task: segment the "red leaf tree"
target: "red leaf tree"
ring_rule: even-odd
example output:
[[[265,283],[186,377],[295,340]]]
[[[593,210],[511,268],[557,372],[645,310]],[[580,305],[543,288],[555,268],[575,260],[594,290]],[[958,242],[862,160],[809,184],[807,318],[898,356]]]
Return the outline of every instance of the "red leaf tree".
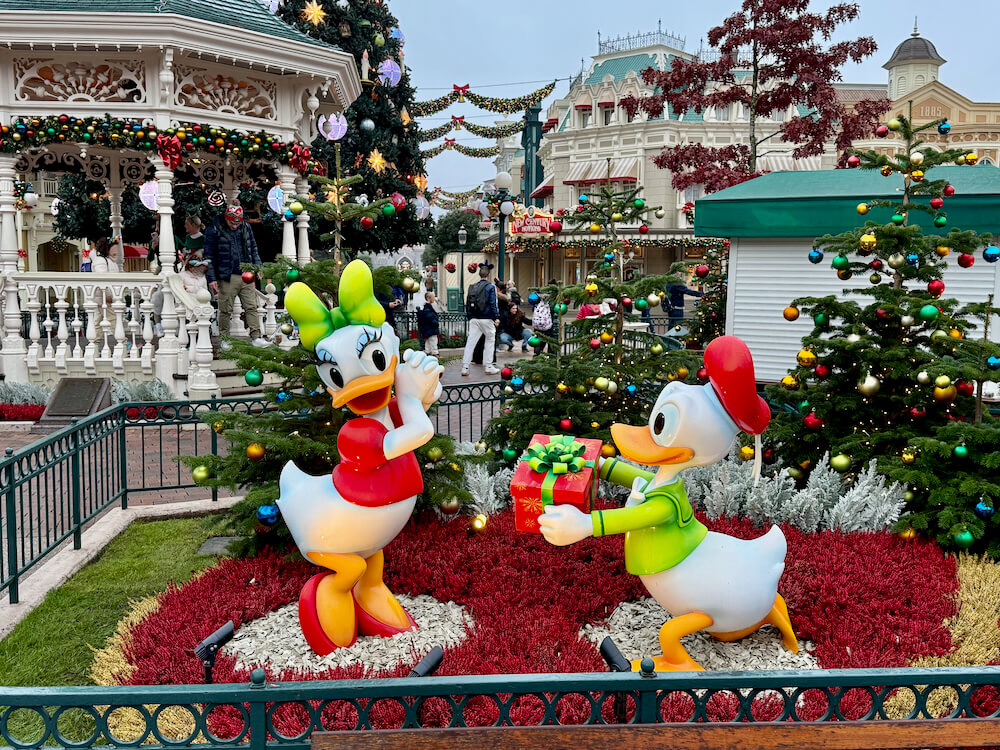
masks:
[[[854,3],[840,3],[821,13],[808,11],[809,0],[743,0],[742,9],[708,32],[709,45],[720,53],[715,61],[690,61],[675,57],[669,70],[646,69],[642,80],[656,88],[655,95],[623,99],[622,106],[632,115],[641,110],[658,117],[668,104],[675,115],[740,104],[749,115],[747,142],[717,148],[690,142],[666,149],[653,160],[659,167],[672,170],[672,184],[678,191],[700,183],[708,193],[757,177],[761,144],[774,137],[797,145],[792,153],[795,159],[820,154],[831,141],[840,152],[874,129],[881,114],[888,110],[892,102],[885,98],[858,102],[852,112],[840,102],[833,84],[842,79],[840,68],[848,61],[859,62],[876,52],[875,39],[868,37],[828,44],[838,25],[856,18],[860,7]],[[807,108],[807,113],[789,118],[775,128],[760,128],[757,121],[775,111],[784,112],[793,106]]]

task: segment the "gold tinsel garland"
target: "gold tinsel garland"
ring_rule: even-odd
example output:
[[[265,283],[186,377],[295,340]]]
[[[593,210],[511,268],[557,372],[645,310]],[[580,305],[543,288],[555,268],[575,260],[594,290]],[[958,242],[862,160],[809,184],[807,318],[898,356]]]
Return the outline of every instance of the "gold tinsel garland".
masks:
[[[481,109],[488,111],[509,114],[536,106],[554,91],[556,83],[555,81],[525,96],[511,98],[495,98],[482,96],[469,91],[465,95],[471,103]]]

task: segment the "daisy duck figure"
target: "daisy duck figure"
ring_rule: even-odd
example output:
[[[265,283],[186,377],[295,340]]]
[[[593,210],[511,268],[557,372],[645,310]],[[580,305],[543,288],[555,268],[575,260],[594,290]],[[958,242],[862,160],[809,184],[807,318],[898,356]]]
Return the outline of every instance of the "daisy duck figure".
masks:
[[[786,556],[786,539],[776,525],[762,536],[748,541],[709,531],[694,515],[678,472],[686,468],[714,464],[725,457],[740,430],[757,436],[757,457],[760,453],[759,436],[770,422],[770,409],[756,391],[753,361],[744,341],[727,335],[713,340],[705,350],[704,362],[709,382],[698,387],[674,380],[663,389],[652,409],[647,426],[612,425],[611,434],[622,456],[634,462],[656,467],[655,474],[613,458],[601,462],[600,477],[632,490],[624,508],[584,513],[570,505],[548,505],[538,521],[543,534],[552,545],[569,545],[590,536],[626,533],[624,549],[626,571],[639,576],[653,598],[672,615],[658,634],[662,655],[653,659],[658,671],[687,671],[702,670],[681,645],[681,638],[704,629],[720,641],[737,641],[768,623],[779,628],[785,648],[796,653],[799,647],[784,602],[777,589]]]
[[[310,578],[299,596],[299,619],[306,641],[320,656],[353,644],[358,634],[388,636],[417,627],[415,622],[383,582],[383,548],[399,533],[409,519],[424,483],[414,451],[431,439],[435,431],[426,411],[441,395],[440,375],[443,371],[436,358],[408,349],[400,363],[400,342],[374,295],[371,271],[363,261],[355,260],[346,266],[339,285],[340,306],[330,310],[305,283],[293,283],[286,292],[285,307],[298,326],[302,346],[315,353],[318,373],[337,408],[345,406],[358,417],[347,421],[338,434],[337,445],[341,460],[330,476],[310,477],[289,461],[281,472],[279,508],[302,555],[329,571]]]

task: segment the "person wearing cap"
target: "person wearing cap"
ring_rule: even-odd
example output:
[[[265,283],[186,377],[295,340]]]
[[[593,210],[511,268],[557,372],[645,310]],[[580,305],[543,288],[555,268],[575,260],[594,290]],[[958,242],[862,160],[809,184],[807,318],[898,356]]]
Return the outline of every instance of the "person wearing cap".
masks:
[[[204,249],[204,258],[209,261],[206,273],[209,289],[218,296],[220,336],[229,333],[234,300],[240,297],[254,346],[267,346],[268,342],[262,337],[259,317],[257,313],[257,296],[254,284],[243,281],[241,268],[242,264],[262,265],[253,233],[244,221],[243,210],[240,206],[230,205],[223,216],[216,219],[205,234]],[[222,348],[228,348],[226,341]]]
[[[674,380],[663,389],[650,413],[648,426],[611,425],[611,434],[623,457],[637,463],[656,467],[655,474],[614,458],[601,461],[600,478],[632,489],[625,507],[584,513],[572,505],[548,505],[539,519],[540,530],[550,543],[563,546],[592,537],[626,533],[624,549],[626,571],[639,576],[651,595],[673,616],[659,631],[663,656],[654,658],[656,671],[689,671],[702,669],[686,652],[679,639],[704,629],[719,640],[730,641],[746,636],[766,623],[779,627],[786,649],[797,653],[798,644],[783,599],[776,591],[786,556],[786,541],[780,528],[774,526],[764,535],[748,541],[709,531],[695,516],[678,472],[688,467],[711,465],[725,458],[740,430],[757,436],[755,475],[759,474],[760,436],[772,417],[767,403],[757,394],[753,361],[744,341],[728,335],[711,341],[705,351],[704,362],[709,382],[698,387]]]
[[[480,280],[469,287],[466,305],[468,324],[467,340],[464,351],[461,375],[467,376],[477,344],[484,338],[483,358],[484,362],[484,373],[489,374],[498,374],[499,370],[494,366],[496,334],[499,323],[499,313],[496,286],[489,281],[489,274],[494,265],[487,263],[479,263]]]

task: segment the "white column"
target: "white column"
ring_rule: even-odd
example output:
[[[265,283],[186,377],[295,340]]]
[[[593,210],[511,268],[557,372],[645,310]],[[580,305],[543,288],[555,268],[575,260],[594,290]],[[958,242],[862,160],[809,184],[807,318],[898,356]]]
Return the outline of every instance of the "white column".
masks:
[[[26,347],[20,335],[21,316],[16,279],[18,260],[18,236],[16,230],[16,214],[14,189],[16,156],[0,154],[0,273],[4,278],[2,297],[3,312],[2,325],[2,349],[0,353],[0,362],[7,382],[27,382]]]
[[[110,220],[112,233],[112,237],[119,237],[117,256],[119,264],[124,264],[124,244],[121,238],[123,222],[121,208],[122,188],[119,186],[108,186],[109,201],[110,207]]]
[[[211,319],[214,311],[210,303],[211,298],[207,290],[198,290],[196,297],[197,303],[194,313],[197,324],[197,334],[194,342],[194,355],[189,363],[188,380],[188,395],[191,400],[202,400],[221,395],[215,373],[211,368],[213,357],[213,351],[210,335]]]
[[[310,259],[311,250],[309,246],[308,230],[310,221],[310,216],[307,211],[303,211],[297,218],[298,236],[297,261],[300,265],[304,265],[308,263]],[[300,179],[297,184],[297,194],[303,196],[307,196],[309,189],[309,182],[304,179]]]
[[[172,194],[173,173],[158,156],[150,157],[155,169],[155,178],[158,182],[158,192],[159,240],[158,257],[161,273],[166,274],[173,273],[173,266],[176,255],[173,226],[172,222],[174,201]]]
[[[295,232],[294,223],[285,220],[282,213],[283,229],[281,253],[283,257],[292,262],[296,262]],[[278,170],[279,184],[284,195],[285,207],[289,204],[295,192],[295,181],[297,173],[286,165],[281,165]]]

